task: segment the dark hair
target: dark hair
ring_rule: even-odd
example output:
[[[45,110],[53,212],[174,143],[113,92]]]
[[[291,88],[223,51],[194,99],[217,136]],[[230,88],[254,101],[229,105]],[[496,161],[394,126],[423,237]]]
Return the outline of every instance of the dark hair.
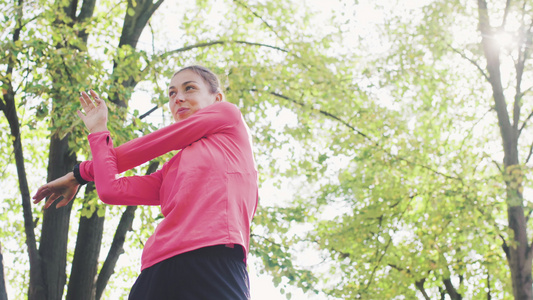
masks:
[[[201,76],[204,81],[209,87],[210,92],[213,94],[217,93],[221,93],[224,99],[224,94],[222,91],[220,81],[216,74],[215,75],[212,71],[205,67],[198,65],[192,65],[183,68],[178,71],[174,73],[173,77],[179,73],[186,70],[190,70],[194,72],[198,75]]]

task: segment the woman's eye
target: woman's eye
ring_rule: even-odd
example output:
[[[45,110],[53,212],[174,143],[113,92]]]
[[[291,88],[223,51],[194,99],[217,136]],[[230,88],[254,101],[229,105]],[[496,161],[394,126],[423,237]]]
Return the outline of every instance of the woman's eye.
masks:
[[[187,86],[185,89],[185,91],[188,91],[194,89],[194,87],[192,86]]]
[[[176,94],[174,91],[170,91],[172,92],[169,92],[169,97],[171,97]]]

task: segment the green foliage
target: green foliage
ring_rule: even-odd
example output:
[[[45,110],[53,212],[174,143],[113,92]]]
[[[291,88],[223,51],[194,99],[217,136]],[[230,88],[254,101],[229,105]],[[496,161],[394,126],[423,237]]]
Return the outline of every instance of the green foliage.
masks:
[[[485,297],[488,290],[493,298],[504,299],[512,293],[507,262],[501,245],[513,238],[506,226],[506,186],[522,194],[524,178],[522,165],[505,171],[504,180],[495,160],[501,155],[495,115],[491,114],[491,93],[479,72],[461,53],[474,60],[481,52],[476,39],[458,39],[457,30],[476,36],[476,8],[473,4],[444,1],[433,1],[407,13],[399,6],[381,8],[387,16],[380,39],[386,49],[365,59],[358,58],[351,65],[353,75],[340,78],[359,84],[336,85],[351,101],[334,102],[331,90],[321,88],[325,106],[311,112],[320,120],[311,123],[301,121],[294,131],[286,130],[292,137],[301,138],[301,147],[316,155],[288,156],[289,171],[281,174],[307,178],[298,191],[303,193],[291,206],[315,218],[295,219],[312,227],[306,239],[312,241],[330,254],[330,270],[312,272],[328,295],[344,299],[363,298],[391,299],[399,295],[409,298],[420,298],[420,285],[432,298],[444,292],[444,281],[455,280],[455,288],[465,298]],[[267,224],[267,238],[286,234],[291,218],[283,222],[275,212],[284,213],[287,207],[273,207],[272,216],[255,220],[260,224]],[[273,163],[272,174],[279,174],[279,166]],[[280,146],[280,136],[270,133],[279,142],[272,147]],[[358,51],[371,53],[372,49],[363,48]]]
[[[136,91],[148,91],[152,104],[165,108],[167,85],[172,74],[183,65],[199,63],[213,69],[222,79],[227,100],[238,105],[251,129],[262,183],[293,191],[288,203],[279,204],[265,191],[253,225],[251,255],[261,259],[262,271],[273,276],[274,283],[290,296],[291,284],[311,293],[323,293],[332,298],[421,298],[420,285],[435,299],[443,293],[444,280],[452,280],[463,298],[485,298],[487,289],[495,299],[511,297],[511,282],[502,246],[513,246],[506,224],[506,201],[522,199],[505,197],[505,192],[525,193],[530,187],[531,169],[526,163],[502,169],[497,162],[501,160],[501,144],[490,91],[472,60],[480,65],[482,51],[477,32],[475,3],[464,1],[427,1],[427,5],[408,8],[382,1],[373,2],[386,18],[378,26],[377,46],[361,33],[356,45],[345,46],[348,36],[345,12],[335,17],[330,32],[303,4],[291,1],[221,1],[201,0],[176,8],[170,4],[166,7],[177,21],[168,37],[164,11],[158,11],[141,37],[138,48],[118,47],[123,17],[135,15],[137,4],[101,2],[92,19],[77,24],[54,3],[45,0],[25,3],[22,8],[2,0],[0,6],[5,15],[0,21],[0,32],[10,35],[18,24],[11,16],[20,8],[25,12],[19,40],[1,39],[0,68],[5,72],[9,63],[16,62],[12,78],[0,73],[3,97],[8,81],[15,82],[26,164],[36,171],[29,178],[34,188],[44,181],[50,135],[69,136],[69,146],[79,159],[91,158],[85,131],[77,116],[79,91],[94,90],[109,101],[110,117],[108,125],[116,146],[160,127],[139,120],[139,112],[128,110],[129,100]],[[0,223],[4,249],[21,265],[28,265],[23,253],[21,209],[16,191],[10,191],[0,207]],[[133,233],[128,236],[127,252],[140,249],[161,217],[158,209],[139,207]],[[78,216],[106,215],[106,222],[118,222],[122,209],[103,205],[94,192],[74,204]],[[16,182],[8,123],[0,117],[0,162],[2,183]],[[7,274],[12,288],[26,291],[28,269],[9,267]],[[119,282],[130,280],[138,272],[129,266],[117,271],[118,276],[111,286],[126,290]],[[307,250],[322,261],[308,264],[300,256]],[[519,146],[525,159],[532,141],[524,138]],[[102,247],[109,247],[113,231],[107,228]],[[523,110],[533,109],[528,94],[523,94]],[[501,4],[491,3],[491,16],[501,13]],[[129,171],[124,175],[144,174],[146,166]],[[528,201],[517,202],[529,211],[533,209]],[[510,14],[516,18],[519,9],[512,5]],[[507,86],[512,86],[515,77],[507,76]],[[80,32],[90,34],[85,41]],[[42,215],[36,206],[34,216]]]

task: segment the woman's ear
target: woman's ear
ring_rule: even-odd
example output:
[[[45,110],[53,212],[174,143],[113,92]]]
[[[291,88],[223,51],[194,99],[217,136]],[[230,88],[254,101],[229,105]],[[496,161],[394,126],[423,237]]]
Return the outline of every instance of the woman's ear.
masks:
[[[224,99],[224,97],[222,93],[218,92],[216,95],[215,102],[222,102]]]

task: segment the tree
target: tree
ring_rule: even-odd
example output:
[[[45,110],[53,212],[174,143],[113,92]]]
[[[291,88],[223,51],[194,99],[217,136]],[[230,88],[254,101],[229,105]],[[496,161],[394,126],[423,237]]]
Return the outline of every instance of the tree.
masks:
[[[513,294],[516,299],[533,299],[532,263],[533,255],[532,244],[528,235],[527,224],[529,217],[526,217],[525,210],[531,210],[525,207],[523,196],[524,176],[523,165],[528,164],[532,147],[530,147],[528,156],[522,155],[523,163],[520,163],[519,140],[523,130],[530,119],[531,113],[525,120],[521,114],[526,94],[526,92],[531,87],[524,88],[522,83],[524,79],[524,72],[529,71],[526,67],[526,63],[530,58],[530,49],[533,37],[533,20],[529,17],[531,9],[531,3],[526,2],[519,6],[513,3],[507,2],[503,10],[498,13],[503,14],[501,23],[496,27],[489,16],[489,9],[486,1],[478,0],[479,28],[482,38],[481,43],[486,61],[486,73],[482,73],[490,84],[494,101],[494,107],[497,113],[504,154],[503,165],[505,171],[506,195],[508,219],[508,226],[512,233],[508,239],[510,246],[505,243],[503,247],[510,267],[513,286]],[[507,99],[504,93],[504,83],[501,72],[502,65],[500,56],[504,54],[510,54],[515,64],[515,77],[512,116],[508,111]],[[516,17],[520,22],[515,32],[516,36],[516,43],[514,47],[514,53],[501,53],[505,45],[499,44],[498,35],[508,30],[508,17]]]
[[[366,54],[356,58],[353,72],[351,105],[358,105],[356,117],[350,118],[341,112],[351,110],[340,103],[340,112],[333,106],[322,106],[315,114],[336,123],[332,131],[318,135],[332,138],[328,146],[297,173],[309,172],[313,184],[305,184],[291,207],[272,207],[264,212],[263,221],[279,219],[267,229],[286,234],[280,246],[287,241],[315,248],[332,267],[326,270],[319,263],[313,268],[303,268],[319,278],[318,284],[331,296],[342,298],[392,298],[396,295],[429,299],[448,296],[452,299],[473,298],[500,298],[531,299],[531,236],[529,230],[530,202],[524,199],[531,155],[531,138],[526,134],[531,117],[530,86],[525,78],[530,78],[531,16],[532,2],[484,1],[433,1],[414,7],[375,3],[385,16],[377,44],[361,36],[358,50]],[[271,272],[301,286],[301,280],[275,271],[286,261],[293,261],[291,249],[283,249],[272,263]],[[287,235],[296,222],[314,224],[307,236]],[[502,35],[512,37],[509,44],[498,43]],[[341,166],[333,166],[333,158],[343,158]],[[324,215],[324,210],[332,205],[338,209]]]
[[[51,6],[32,17],[45,23],[50,31],[52,43],[46,43],[46,34],[43,40],[37,40],[25,45],[20,36],[23,31],[27,31],[29,40],[35,32],[30,19],[24,19],[23,13],[33,4],[20,1],[13,7],[16,12],[16,23],[13,29],[11,53],[8,53],[7,75],[2,79],[7,91],[4,95],[2,108],[10,125],[12,136],[17,137],[12,141],[17,164],[20,188],[22,194],[26,234],[30,260],[30,278],[28,299],[61,299],[66,281],[67,243],[71,204],[64,209],[44,211],[41,238],[38,252],[34,231],[34,225],[20,137],[20,125],[17,115],[15,101],[17,93],[13,87],[12,79],[16,77],[15,68],[22,67],[25,63],[36,68],[47,68],[46,76],[52,84],[39,86],[41,90],[38,95],[51,99],[51,110],[55,113],[51,119],[52,132],[51,136],[48,169],[48,180],[52,180],[68,172],[75,163],[76,157],[72,147],[71,126],[65,131],[63,126],[73,119],[67,117],[74,107],[72,101],[80,88],[90,83],[84,82],[91,73],[90,58],[86,54],[88,36],[87,25],[93,17],[95,1],[84,1],[78,9],[78,1],[66,3],[61,2],[46,4]],[[104,217],[99,214],[81,215],[77,249],[72,268],[73,276],[69,282],[70,288],[66,298],[85,299],[94,298],[96,269]],[[125,19],[126,25],[122,36],[127,42],[121,41],[120,47],[130,46],[134,48],[137,40],[148,19],[161,3],[146,2],[134,4],[130,1]],[[32,86],[27,82],[22,83],[27,85],[21,94],[31,94],[36,85]],[[30,61],[22,63],[18,60],[22,52]],[[22,50],[26,47],[35,47],[35,53]],[[136,84],[131,79],[124,87],[129,88]],[[28,72],[35,80],[42,76]],[[49,106],[41,103],[41,109]],[[89,196],[92,189],[85,190]],[[48,55],[41,53],[47,51]],[[46,86],[50,88],[41,89]]]
[[[158,49],[144,45],[139,49],[141,33],[149,22],[163,1],[129,1],[118,4],[103,2],[96,6],[94,1],[21,1],[15,2],[1,2],[1,8],[15,17],[2,19],[2,31],[10,34],[2,46],[6,51],[1,54],[2,88],[0,107],[5,116],[1,125],[10,130],[10,135],[2,138],[12,152],[2,153],[8,167],[13,152],[21,203],[16,195],[8,198],[14,212],[20,207],[29,265],[15,280],[12,275],[8,280],[28,289],[28,299],[62,299],[67,285],[66,299],[101,299],[118,258],[123,251],[124,240],[138,208],[129,207],[122,211],[98,203],[93,186],[89,184],[83,191],[82,201],[74,201],[64,208],[41,211],[31,205],[27,166],[30,161],[32,170],[47,168],[47,180],[52,180],[70,171],[77,160],[88,157],[84,133],[75,116],[77,94],[82,90],[95,89],[103,92],[112,104],[110,109],[116,118],[111,118],[109,126],[114,133],[117,145],[153,127],[139,121],[139,113],[128,111],[130,97],[139,84],[147,86],[159,107],[165,102],[165,88],[161,88],[178,66],[199,61],[225,76],[228,98],[240,105],[257,132],[263,128],[260,118],[266,107],[288,105],[298,108],[301,103],[289,99],[278,86],[292,85],[301,90],[308,79],[318,82],[324,75],[332,76],[327,67],[309,68],[313,64],[323,61],[320,51],[327,48],[328,39],[321,44],[303,32],[307,25],[306,16],[299,7],[279,1],[264,4],[229,0],[223,8],[227,12],[225,22],[216,32],[208,21],[213,9],[211,1],[200,1],[184,13],[176,32],[184,36]],[[99,254],[103,241],[103,224],[110,215],[122,215],[105,261],[99,271]],[[152,211],[141,209],[142,221],[148,230],[157,220]],[[70,229],[72,212],[79,214],[78,229]],[[77,237],[74,250],[68,245],[73,231]],[[147,232],[142,230],[134,239],[143,239]],[[285,21],[286,14],[294,16],[292,23]],[[29,271],[29,282],[20,280]],[[42,152],[47,156],[47,163],[43,163]],[[158,34],[151,28],[154,41]],[[302,71],[309,71],[306,77],[300,75]],[[12,224],[4,219],[2,226]],[[268,136],[270,130],[267,126],[264,133]],[[154,169],[152,163],[146,171]]]

